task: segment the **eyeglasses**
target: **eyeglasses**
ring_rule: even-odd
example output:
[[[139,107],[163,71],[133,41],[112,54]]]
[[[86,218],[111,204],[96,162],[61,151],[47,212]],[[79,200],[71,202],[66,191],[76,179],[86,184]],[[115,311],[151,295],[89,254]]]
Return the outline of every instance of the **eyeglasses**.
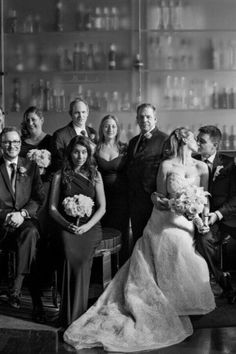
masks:
[[[19,146],[21,143],[22,142],[18,140],[15,140],[11,141],[2,141],[2,144],[6,146],[14,145],[15,146]]]

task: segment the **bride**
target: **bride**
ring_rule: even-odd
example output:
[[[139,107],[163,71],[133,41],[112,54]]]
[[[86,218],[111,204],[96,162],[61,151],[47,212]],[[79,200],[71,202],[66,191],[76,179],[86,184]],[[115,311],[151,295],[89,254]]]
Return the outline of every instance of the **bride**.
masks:
[[[64,340],[78,350],[83,348],[102,347],[107,351],[124,352],[151,350],[179,343],[192,334],[193,330],[189,315],[195,315],[206,314],[215,308],[214,297],[210,287],[208,267],[204,259],[194,249],[194,224],[183,215],[175,213],[163,205],[182,188],[192,185],[201,186],[206,190],[208,183],[208,169],[206,164],[192,158],[191,154],[199,149],[192,132],[185,128],[178,128],[170,134],[167,143],[168,157],[161,163],[157,178],[157,193],[165,196],[160,204],[157,199],[151,216],[144,230],[143,236],[137,241],[131,257],[118,272],[112,281],[94,305],[83,315],[71,324],[64,334]],[[202,232],[208,226],[202,226]]]

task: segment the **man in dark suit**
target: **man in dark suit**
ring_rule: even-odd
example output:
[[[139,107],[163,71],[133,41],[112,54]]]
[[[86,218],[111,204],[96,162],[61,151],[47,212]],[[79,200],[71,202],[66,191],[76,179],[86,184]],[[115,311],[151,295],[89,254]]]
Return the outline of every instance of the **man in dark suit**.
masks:
[[[0,143],[3,154],[0,159],[0,244],[1,248],[13,248],[16,252],[16,274],[9,296],[9,304],[15,308],[20,308],[20,297],[23,280],[26,275],[31,275],[32,267],[34,267],[35,262],[37,242],[40,236],[37,224],[37,212],[44,200],[45,195],[37,164],[19,156],[21,144],[20,132],[14,127],[5,127],[0,136]],[[34,283],[30,282],[30,288],[34,306],[41,306],[40,296]]]
[[[67,125],[61,128],[54,132],[53,137],[53,143],[52,156],[53,154],[52,162],[53,160],[52,167],[54,171],[55,171],[61,168],[66,149],[70,141],[74,136],[78,135],[82,135],[86,136],[90,139],[91,143],[94,147],[97,142],[97,135],[96,131],[92,128],[86,125],[89,113],[89,107],[87,103],[84,99],[80,98],[76,98],[75,100],[70,103],[69,113],[72,119],[72,121]]]
[[[158,131],[157,124],[156,110],[154,106],[148,103],[145,103],[138,106],[137,111],[137,122],[140,128],[140,134],[131,139],[128,148],[127,171],[128,178],[129,196],[130,212],[133,240],[134,244],[141,235],[142,237],[143,230],[149,220],[153,208],[153,204],[151,200],[151,195],[156,189],[156,178],[158,169],[162,155],[163,148],[167,135],[159,130]]]
[[[211,272],[223,290],[223,294],[228,298],[229,302],[233,302],[235,298],[231,282],[229,273],[225,273],[219,268],[218,255],[217,251],[219,243],[223,240],[226,235],[236,236],[236,167],[233,158],[218,152],[222,136],[221,131],[215,126],[204,126],[199,129],[198,140],[201,155],[196,157],[201,159],[207,163],[209,171],[209,177],[210,207],[209,220],[210,232],[202,235],[197,233],[196,248],[206,260]]]

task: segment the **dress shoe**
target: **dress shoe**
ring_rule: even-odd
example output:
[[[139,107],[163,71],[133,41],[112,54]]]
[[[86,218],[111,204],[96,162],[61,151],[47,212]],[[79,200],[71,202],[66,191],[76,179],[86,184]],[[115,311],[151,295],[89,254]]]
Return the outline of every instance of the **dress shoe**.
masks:
[[[223,290],[221,297],[226,298],[229,304],[234,304],[236,301],[236,293],[235,293],[231,283],[231,277],[230,273],[226,272],[228,273],[223,273],[219,281],[219,284]]]
[[[8,301],[10,306],[16,309],[19,309],[20,307],[20,300],[21,294],[19,293],[14,292],[10,293]]]

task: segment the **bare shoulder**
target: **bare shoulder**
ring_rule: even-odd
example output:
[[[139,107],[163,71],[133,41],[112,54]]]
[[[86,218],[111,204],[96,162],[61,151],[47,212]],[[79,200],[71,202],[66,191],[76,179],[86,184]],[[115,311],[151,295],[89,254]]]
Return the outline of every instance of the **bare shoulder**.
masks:
[[[173,167],[173,163],[171,159],[169,159],[162,161],[162,164],[161,162],[160,168],[161,168],[163,172],[167,172],[171,170]]]
[[[193,159],[193,161],[196,167],[199,171],[203,173],[207,173],[208,172],[208,168],[206,163],[200,160]]]

